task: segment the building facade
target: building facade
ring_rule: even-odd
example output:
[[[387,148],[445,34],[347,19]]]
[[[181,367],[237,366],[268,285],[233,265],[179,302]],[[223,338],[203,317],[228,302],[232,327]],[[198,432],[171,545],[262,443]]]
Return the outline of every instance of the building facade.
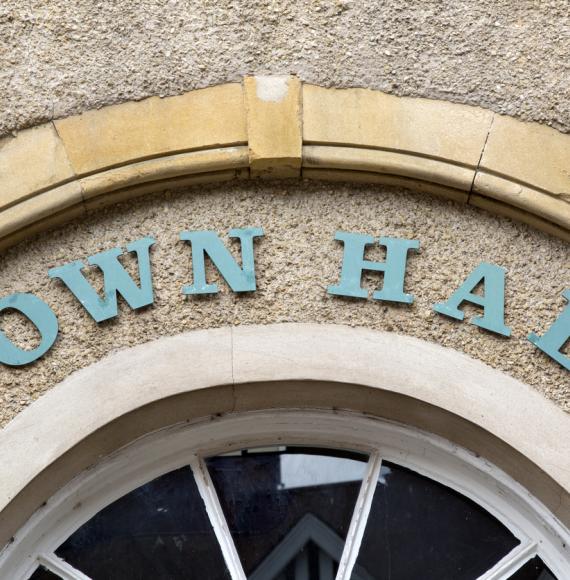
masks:
[[[172,578],[286,580],[451,578],[570,579],[570,351],[570,115],[567,77],[568,19],[563,2],[457,6],[446,3],[266,3],[261,5],[146,3],[138,7],[53,4],[49,7],[6,6],[8,81],[2,90],[7,104],[0,120],[1,366],[0,578]]]

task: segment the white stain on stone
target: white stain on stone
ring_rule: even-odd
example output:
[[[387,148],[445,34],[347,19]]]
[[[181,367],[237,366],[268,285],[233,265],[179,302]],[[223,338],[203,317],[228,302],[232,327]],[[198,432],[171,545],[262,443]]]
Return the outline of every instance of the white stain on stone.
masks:
[[[288,86],[289,76],[256,76],[256,93],[258,98],[263,101],[272,102],[280,102],[286,97],[288,90]]]

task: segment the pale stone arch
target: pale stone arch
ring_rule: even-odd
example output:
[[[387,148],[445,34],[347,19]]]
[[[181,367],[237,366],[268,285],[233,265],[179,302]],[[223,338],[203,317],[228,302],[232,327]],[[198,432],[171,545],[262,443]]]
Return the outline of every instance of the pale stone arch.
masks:
[[[11,475],[0,480],[0,545],[4,545],[36,510],[71,479],[101,459],[147,433],[173,424],[213,415],[275,409],[340,409],[396,421],[436,434],[485,458],[523,486],[566,526],[570,525],[570,476],[566,467],[570,449],[570,417],[529,387],[458,352],[413,338],[388,333],[331,325],[301,324],[279,324],[196,331],[151,342],[114,354],[70,376],[22,412],[0,433],[0,451],[3,472]]]
[[[295,77],[246,77],[243,83],[230,83],[162,99],[157,97],[104,108],[29,129],[0,141],[0,249],[51,226],[86,214],[103,205],[164,188],[235,179],[274,177],[304,178],[389,184],[429,192],[517,219],[566,240],[570,240],[570,136],[536,123],[524,123],[480,108],[426,99],[402,98],[367,89],[333,89],[301,84]]]

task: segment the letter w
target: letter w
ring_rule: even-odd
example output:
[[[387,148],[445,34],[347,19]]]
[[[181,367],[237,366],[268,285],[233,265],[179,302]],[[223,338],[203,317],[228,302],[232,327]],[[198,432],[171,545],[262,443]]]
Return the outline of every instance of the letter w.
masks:
[[[155,242],[154,238],[146,237],[130,243],[127,247],[128,252],[136,252],[139,270],[140,289],[117,259],[123,254],[122,248],[114,248],[94,255],[88,258],[88,264],[97,266],[102,270],[104,278],[104,298],[100,297],[81,272],[86,265],[80,261],[75,261],[60,267],[49,269],[48,277],[61,279],[94,319],[99,322],[115,317],[118,313],[117,298],[117,293],[123,297],[132,309],[138,309],[153,303],[153,292],[149,252],[150,248]]]

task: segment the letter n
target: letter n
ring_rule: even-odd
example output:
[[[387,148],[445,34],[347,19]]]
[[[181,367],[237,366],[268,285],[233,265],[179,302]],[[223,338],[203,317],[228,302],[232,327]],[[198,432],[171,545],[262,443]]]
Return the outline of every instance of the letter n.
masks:
[[[189,242],[192,247],[193,284],[182,287],[182,292],[187,295],[216,293],[220,290],[216,284],[208,284],[206,280],[205,265],[205,255],[207,255],[234,292],[248,292],[256,290],[255,266],[254,261],[253,238],[263,236],[263,230],[259,228],[230,229],[229,238],[239,238],[241,243],[242,261],[241,269],[215,232],[211,231],[184,231],[180,233],[180,239]]]

